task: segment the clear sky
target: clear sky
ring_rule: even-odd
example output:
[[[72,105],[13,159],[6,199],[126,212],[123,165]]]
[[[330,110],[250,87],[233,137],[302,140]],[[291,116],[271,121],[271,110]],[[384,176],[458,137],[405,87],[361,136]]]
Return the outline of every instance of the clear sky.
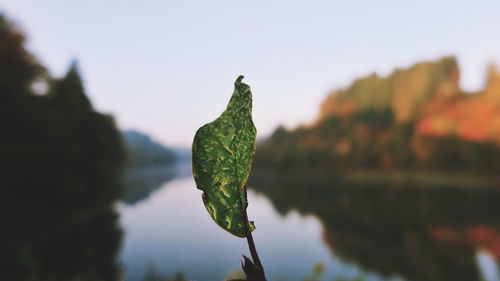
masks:
[[[267,135],[280,123],[290,127],[313,120],[321,101],[330,90],[348,85],[354,78],[374,72],[386,76],[393,68],[408,66],[417,61],[452,54],[456,55],[462,68],[462,86],[469,90],[479,90],[484,84],[486,65],[490,62],[500,62],[500,0],[478,0],[472,1],[450,0],[387,1],[247,0],[178,1],[160,0],[0,0],[0,9],[17,22],[28,33],[28,46],[54,75],[63,75],[72,57],[79,60],[87,91],[97,109],[114,115],[122,128],[135,128],[146,132],[164,143],[179,146],[189,146],[198,127],[216,118],[224,109],[232,92],[234,79],[241,73],[254,92],[254,118],[260,137]]]

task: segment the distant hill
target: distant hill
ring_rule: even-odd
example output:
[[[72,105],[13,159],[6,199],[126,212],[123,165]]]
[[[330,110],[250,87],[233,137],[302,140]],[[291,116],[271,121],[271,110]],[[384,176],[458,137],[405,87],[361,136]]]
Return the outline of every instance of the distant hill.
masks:
[[[177,159],[179,162],[183,162],[186,163],[191,161],[191,149],[189,148],[177,147],[172,149],[174,150]]]
[[[126,146],[129,166],[135,167],[140,166],[159,165],[172,164],[176,162],[178,158],[177,153],[173,149],[165,147],[145,134],[135,130],[127,130],[123,132],[123,136]]]
[[[174,148],[166,147],[145,134],[134,130],[127,130],[122,133],[126,144],[128,155],[128,162],[129,164],[124,177],[125,187],[125,193],[123,197],[123,202],[127,204],[135,204],[147,198],[153,193],[158,190],[166,183],[176,178],[191,176],[190,161],[191,150],[184,148]]]
[[[324,120],[331,116],[345,116],[354,114],[358,112],[371,111],[379,112],[384,111],[391,111],[395,122],[402,123],[414,120],[418,115],[429,99],[436,97],[453,97],[461,94],[459,87],[459,70],[455,57],[446,57],[439,60],[418,63],[406,69],[397,69],[387,77],[383,78],[374,73],[370,76],[355,80],[351,85],[344,89],[336,90],[330,93],[323,102],[320,109],[320,120]]]
[[[346,88],[332,91],[321,104],[318,117],[312,125],[304,126],[289,131],[280,126],[270,138],[260,143],[256,157],[256,165],[287,166],[320,166],[336,170],[367,168],[381,168],[385,169],[400,168],[413,168],[448,171],[500,172],[500,75],[494,67],[490,68],[487,85],[483,91],[476,93],[467,93],[459,87],[460,72],[455,57],[446,57],[435,61],[422,62],[405,69],[397,69],[387,77],[380,77],[376,73],[356,80]]]

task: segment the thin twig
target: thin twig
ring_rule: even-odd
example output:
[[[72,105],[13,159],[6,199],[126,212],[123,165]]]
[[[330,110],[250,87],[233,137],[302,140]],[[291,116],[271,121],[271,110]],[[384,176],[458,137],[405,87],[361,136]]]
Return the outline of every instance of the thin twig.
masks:
[[[254,264],[255,264],[260,267],[263,273],[264,273],[264,269],[261,262],[259,257],[257,251],[253,238],[252,233],[250,232],[248,232],[247,236],[247,240],[249,248]],[[248,219],[247,214],[245,209],[245,219],[247,222],[248,224]]]

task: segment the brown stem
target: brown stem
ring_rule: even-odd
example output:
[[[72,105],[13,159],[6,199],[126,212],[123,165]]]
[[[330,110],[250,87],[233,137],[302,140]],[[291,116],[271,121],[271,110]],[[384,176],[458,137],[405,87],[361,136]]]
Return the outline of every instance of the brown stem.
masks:
[[[261,262],[259,257],[257,251],[253,238],[253,237],[251,232],[248,232],[247,236],[247,240],[249,248],[254,264],[255,264],[260,267],[261,270],[264,275],[264,269]],[[247,222],[248,224],[248,219],[246,211],[245,212],[245,219]]]

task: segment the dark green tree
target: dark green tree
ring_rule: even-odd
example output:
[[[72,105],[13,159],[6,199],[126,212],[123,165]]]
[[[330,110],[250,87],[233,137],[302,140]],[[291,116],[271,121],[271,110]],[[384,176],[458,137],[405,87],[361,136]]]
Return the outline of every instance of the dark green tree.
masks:
[[[92,111],[92,106],[90,101],[86,95],[80,73],[78,69],[78,63],[74,60],[70,65],[69,69],[64,77],[60,79],[55,79],[52,84],[50,96],[53,99],[55,106],[68,111],[76,111],[80,112],[85,111]]]
[[[72,64],[66,76],[58,79],[51,79],[31,53],[26,50],[24,34],[11,22],[0,14],[0,220],[2,224],[2,233],[0,237],[0,280],[40,281],[49,280],[119,280],[119,272],[116,257],[120,244],[121,231],[118,225],[118,216],[112,204],[121,197],[122,190],[120,178],[124,160],[124,153],[120,134],[112,117],[94,111],[86,95],[76,64]],[[47,95],[34,94],[33,83],[38,80],[50,81]]]
[[[3,100],[7,97],[12,97],[20,95],[26,95],[30,93],[31,83],[40,75],[44,72],[44,69],[28,51],[24,48],[25,40],[24,34],[10,21],[2,14],[0,14],[0,96]]]

